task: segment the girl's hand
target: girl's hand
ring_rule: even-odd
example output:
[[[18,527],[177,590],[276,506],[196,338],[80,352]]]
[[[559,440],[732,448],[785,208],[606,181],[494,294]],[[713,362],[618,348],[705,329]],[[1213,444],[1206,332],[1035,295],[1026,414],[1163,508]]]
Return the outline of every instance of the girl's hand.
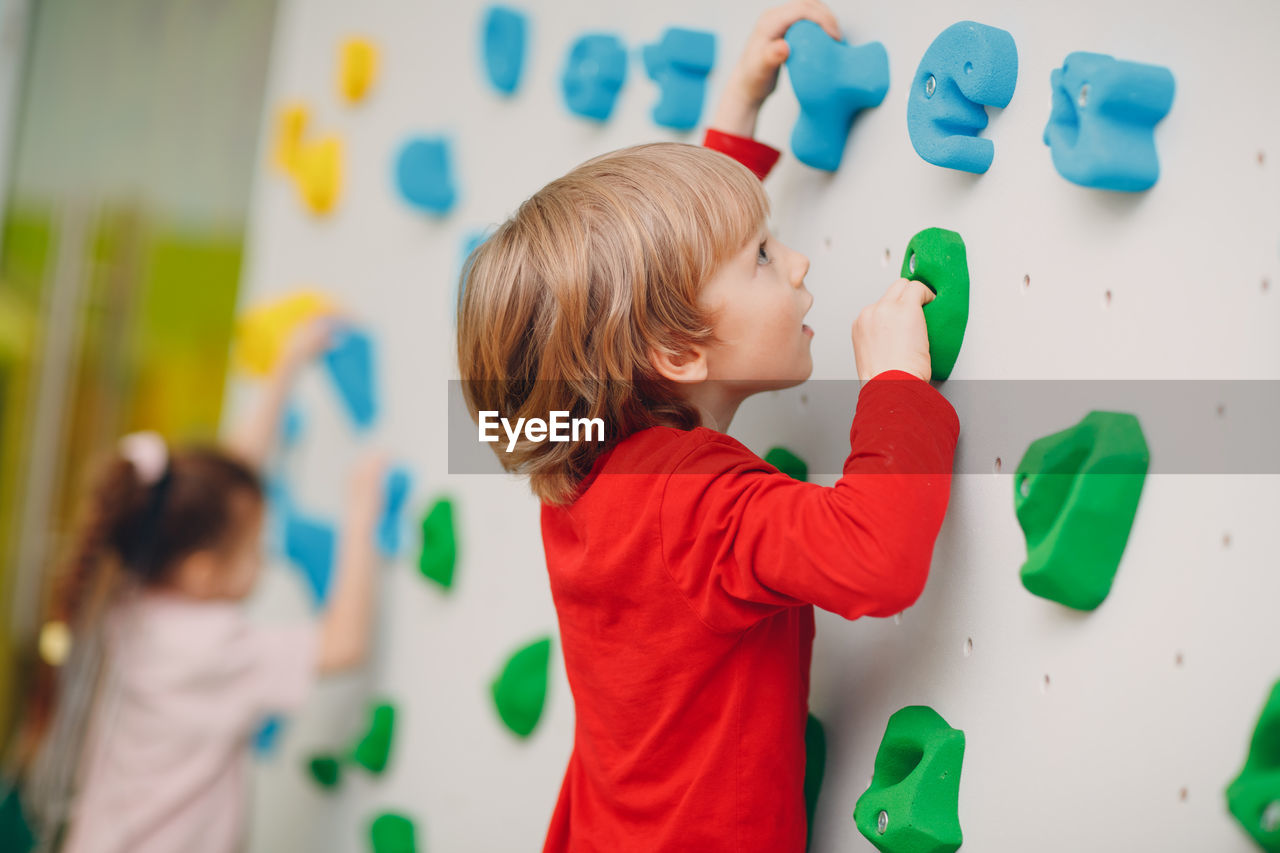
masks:
[[[931,362],[927,329],[922,308],[936,297],[926,284],[899,278],[880,300],[863,308],[853,324],[852,336],[859,379],[864,382],[887,370],[903,370],[929,382],[931,376]]]
[[[742,136],[753,136],[758,109],[776,87],[780,68],[789,56],[789,47],[784,37],[788,29],[799,20],[806,19],[814,21],[834,39],[842,39],[838,23],[830,9],[819,0],[792,0],[787,4],[770,9],[762,14],[750,36],[739,62],[731,73],[726,89],[711,124],[712,128]]]
[[[371,528],[375,527],[383,510],[385,485],[388,468],[388,457],[381,451],[371,451],[362,456],[354,467],[350,476],[349,511],[352,522],[360,526]]]
[[[334,333],[341,324],[341,317],[336,314],[326,314],[299,324],[292,332],[286,345],[281,364],[289,371],[296,370],[318,357],[332,346]]]

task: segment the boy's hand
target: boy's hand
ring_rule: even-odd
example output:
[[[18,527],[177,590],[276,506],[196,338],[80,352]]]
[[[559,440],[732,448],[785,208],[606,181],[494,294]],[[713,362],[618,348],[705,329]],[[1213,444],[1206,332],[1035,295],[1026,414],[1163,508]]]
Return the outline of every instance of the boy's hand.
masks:
[[[731,73],[726,88],[711,124],[713,128],[726,132],[749,137],[753,135],[759,108],[776,87],[780,67],[789,55],[789,46],[784,38],[788,29],[799,20],[808,19],[820,25],[832,38],[841,39],[840,29],[833,13],[821,0],[792,0],[787,4],[769,9],[761,15],[748,40],[740,60]]]
[[[863,308],[853,324],[852,337],[859,378],[864,383],[885,370],[903,370],[929,382],[931,376],[931,362],[927,329],[922,308],[935,298],[935,294],[922,283],[899,278],[880,300]]]

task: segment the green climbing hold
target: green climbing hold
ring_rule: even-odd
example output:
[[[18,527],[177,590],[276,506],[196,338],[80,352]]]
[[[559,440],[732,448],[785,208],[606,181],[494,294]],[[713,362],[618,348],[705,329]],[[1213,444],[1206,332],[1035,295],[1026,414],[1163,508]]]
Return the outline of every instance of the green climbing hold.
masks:
[[[415,829],[412,820],[405,816],[394,813],[382,813],[371,823],[370,831],[373,853],[416,853]]]
[[[812,846],[812,830],[817,801],[819,796],[824,776],[826,759],[826,741],[824,729],[819,719],[810,713],[806,721],[805,740],[806,761],[803,788],[805,800],[808,831],[807,836],[806,850]]]
[[[951,853],[962,845],[962,836],[958,815],[958,796],[965,742],[964,732],[953,728],[935,711],[927,706],[907,706],[891,716],[876,756],[872,783],[856,803],[854,817],[859,831],[875,846],[886,853]]]
[[[382,773],[386,766],[390,755],[394,725],[395,711],[392,705],[385,703],[372,707],[370,725],[368,731],[352,750],[350,759],[375,775]]]
[[[542,712],[546,696],[551,642],[549,637],[544,637],[515,652],[508,660],[499,676],[492,682],[491,689],[497,711],[502,720],[512,732],[521,737],[527,737],[536,727]]]
[[[801,458],[786,448],[776,445],[765,454],[764,461],[773,466],[783,473],[797,480],[804,482],[808,482],[808,466]]]
[[[1226,790],[1227,805],[1231,813],[1260,847],[1268,853],[1280,853],[1280,681],[1273,686],[1253,734],[1249,753],[1242,769]]]
[[[314,781],[323,788],[330,789],[336,788],[341,780],[341,763],[337,757],[330,755],[317,755],[310,760],[308,766],[309,772]]]
[[[422,538],[422,549],[419,562],[420,573],[447,590],[452,588],[457,552],[452,503],[449,499],[439,499],[431,508],[421,522]]]
[[[1135,516],[1149,462],[1149,453],[1138,419],[1131,414],[1092,411],[1075,426],[1034,441],[1024,455],[1014,477],[1015,513],[1026,537],[1028,556],[1020,571],[1024,587],[1034,594],[1079,610],[1094,610],[1108,596]]]
[[[924,283],[937,295],[923,308],[930,347],[932,379],[945,381],[951,373],[963,342],[969,311],[970,282],[965,245],[959,233],[939,228],[930,228],[917,233],[908,243],[901,272],[902,277]]]

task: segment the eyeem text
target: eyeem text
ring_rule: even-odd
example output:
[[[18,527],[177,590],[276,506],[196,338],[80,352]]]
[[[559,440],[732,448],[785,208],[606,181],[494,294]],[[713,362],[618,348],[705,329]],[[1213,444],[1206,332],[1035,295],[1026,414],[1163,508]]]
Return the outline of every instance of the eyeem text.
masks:
[[[602,418],[571,418],[568,411],[551,411],[548,420],[540,418],[518,418],[514,424],[507,418],[499,416],[499,412],[483,410],[478,412],[478,432],[480,442],[496,442],[500,440],[499,427],[505,432],[508,440],[505,452],[513,451],[522,433],[526,440],[533,442],[603,441],[605,437],[604,422]]]

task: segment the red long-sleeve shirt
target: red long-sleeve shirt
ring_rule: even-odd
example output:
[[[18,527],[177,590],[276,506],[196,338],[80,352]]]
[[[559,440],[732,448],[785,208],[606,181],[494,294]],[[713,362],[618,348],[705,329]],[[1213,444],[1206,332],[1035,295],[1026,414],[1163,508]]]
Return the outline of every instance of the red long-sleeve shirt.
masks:
[[[888,371],[866,383],[860,392],[842,479],[832,488],[798,482],[779,472],[734,439],[715,430],[654,427],[627,437],[597,462],[574,504],[542,507],[542,532],[565,664],[575,702],[575,744],[543,850],[547,851],[645,851],[802,851],[805,845],[804,738],[815,604],[850,619],[864,615],[889,616],[912,604],[924,587],[934,543],[946,510],[959,423],[953,409],[928,383],[900,371]]]

